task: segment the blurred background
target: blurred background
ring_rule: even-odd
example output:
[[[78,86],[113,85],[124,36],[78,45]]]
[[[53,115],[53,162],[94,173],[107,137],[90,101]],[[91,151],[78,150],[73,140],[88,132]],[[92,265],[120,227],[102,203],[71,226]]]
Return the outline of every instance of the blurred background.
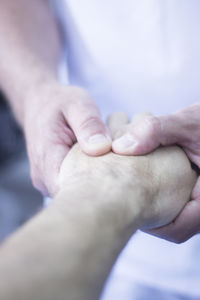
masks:
[[[22,132],[14,119],[12,112],[7,103],[4,96],[0,91],[0,242],[8,235],[15,230],[42,208],[42,195],[34,189],[32,185],[29,173],[29,166],[25,148],[25,144]]]

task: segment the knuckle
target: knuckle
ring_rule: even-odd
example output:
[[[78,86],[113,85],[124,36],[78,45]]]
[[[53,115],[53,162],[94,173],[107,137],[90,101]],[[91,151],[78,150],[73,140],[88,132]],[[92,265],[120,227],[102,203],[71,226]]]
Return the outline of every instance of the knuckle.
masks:
[[[89,127],[95,124],[100,123],[99,121],[99,117],[95,116],[90,116],[88,117],[84,120],[82,121],[80,125],[82,128]]]
[[[153,137],[154,136],[160,131],[160,121],[158,117],[154,116],[150,116],[144,119],[144,121],[146,126],[148,130],[149,135]]]
[[[81,130],[85,130],[90,129],[93,133],[98,132],[102,132],[106,131],[103,129],[105,129],[103,124],[100,120],[98,116],[89,116],[80,123],[80,128]]]

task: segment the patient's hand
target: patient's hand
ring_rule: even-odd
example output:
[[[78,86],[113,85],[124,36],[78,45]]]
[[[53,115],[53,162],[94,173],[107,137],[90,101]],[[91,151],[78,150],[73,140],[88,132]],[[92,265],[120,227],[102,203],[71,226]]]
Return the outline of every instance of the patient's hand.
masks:
[[[89,157],[83,153],[77,144],[68,154],[62,165],[59,178],[60,190],[55,199],[49,207],[41,212],[6,242],[2,246],[0,250],[0,299],[9,300],[28,300],[62,299],[66,299],[87,300],[98,300],[104,283],[118,255],[125,245],[132,234],[139,228],[153,228],[169,222],[178,214],[188,200],[196,178],[184,153],[179,148],[173,147],[159,149],[147,156],[135,157],[118,156],[112,152],[100,157]],[[116,131],[116,122],[112,123],[112,131]],[[117,124],[119,124],[119,118],[116,118]]]
[[[105,205],[105,210],[118,210],[119,214],[119,219],[125,219],[128,226],[134,218],[136,212],[140,211],[138,221],[141,228],[155,228],[168,223],[174,219],[183,208],[186,203],[190,198],[190,194],[196,180],[196,176],[184,152],[179,147],[173,147],[161,148],[150,154],[145,156],[134,157],[117,155],[111,152],[103,156],[97,157],[90,157],[83,153],[77,143],[68,154],[62,165],[60,173],[60,186],[61,190],[75,184],[78,189],[81,182],[88,182],[89,186],[92,184],[96,185],[96,192],[102,195],[102,205]],[[109,201],[109,199],[113,199],[114,194],[115,201]],[[107,196],[112,194],[112,197]]]

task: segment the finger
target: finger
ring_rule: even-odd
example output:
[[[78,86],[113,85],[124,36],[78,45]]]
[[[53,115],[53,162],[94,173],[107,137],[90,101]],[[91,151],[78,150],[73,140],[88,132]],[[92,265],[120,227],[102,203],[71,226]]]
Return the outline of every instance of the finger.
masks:
[[[180,139],[181,129],[181,125],[178,118],[173,115],[168,116],[162,116],[160,117],[148,116],[144,118],[135,124],[133,123],[130,127],[129,132],[124,135],[120,138],[113,142],[112,146],[113,152],[124,155],[141,155],[146,154],[154,150],[160,145],[169,145],[174,144]]]
[[[138,114],[134,114],[131,119],[131,123],[130,121],[131,124],[135,125],[139,122],[146,118],[147,117],[151,116],[153,115],[149,112],[145,112]]]
[[[113,136],[113,140],[115,140],[126,134],[131,128],[131,126],[135,125],[140,121],[146,117],[152,115],[149,113],[142,113],[140,114],[136,114],[131,118],[131,122],[129,124],[128,119],[128,118],[124,113],[124,116],[120,116],[121,120],[121,124],[119,124],[118,128],[114,128],[112,138]],[[117,123],[117,121],[118,120],[113,120],[116,121],[115,123]],[[115,124],[114,126],[116,126]]]
[[[127,120],[126,124],[125,124],[115,132],[113,140],[119,139],[121,137],[130,131],[132,126],[135,125],[146,117],[152,115],[149,113],[140,113],[142,114],[137,114],[133,115],[132,119],[131,117],[131,121],[132,122],[128,123],[128,117]]]
[[[199,176],[197,181],[193,189],[191,197],[192,200],[200,199],[200,176]]]
[[[111,133],[112,138],[115,139],[122,135],[123,134],[125,129],[124,129],[126,124],[128,123],[128,116],[123,112],[115,112],[108,117],[107,122],[108,127]]]
[[[80,101],[75,100],[70,103],[64,113],[67,121],[74,132],[77,139],[81,147],[84,152],[90,155],[95,155],[93,156],[105,154],[106,152],[110,151],[111,147],[111,139],[109,131],[106,126],[101,119],[98,109],[92,99],[87,96],[83,95]]]
[[[149,233],[160,238],[161,238],[177,243],[182,243],[184,242],[194,235],[200,232],[200,199],[197,200],[191,200],[185,207],[178,217],[172,222],[170,224],[160,228],[147,231],[145,231]]]
[[[52,197],[56,195],[59,189],[59,176],[60,168],[64,159],[68,153],[71,147],[65,147],[61,145],[58,145],[52,148],[52,150],[51,155],[49,155],[49,159],[48,157],[45,162],[44,175],[44,181],[47,188],[48,194]]]
[[[64,158],[67,154],[69,150],[76,141],[76,139],[71,129],[67,127],[63,118],[56,115],[49,122],[45,123],[42,128],[45,133],[45,140],[42,132],[39,137],[37,146],[27,135],[27,148],[30,162],[31,176],[33,184],[44,196],[52,196],[56,194],[58,190],[58,185],[57,181],[60,167]],[[39,131],[38,136],[41,133]]]
[[[30,160],[31,174],[32,181],[35,188],[39,190],[44,196],[54,196],[58,191],[59,186],[58,185],[58,177],[61,164],[70,149],[70,147],[62,145],[51,143],[49,143],[43,146],[49,148],[52,150],[47,152],[45,156],[43,158],[42,156],[38,157],[37,163],[35,163]]]

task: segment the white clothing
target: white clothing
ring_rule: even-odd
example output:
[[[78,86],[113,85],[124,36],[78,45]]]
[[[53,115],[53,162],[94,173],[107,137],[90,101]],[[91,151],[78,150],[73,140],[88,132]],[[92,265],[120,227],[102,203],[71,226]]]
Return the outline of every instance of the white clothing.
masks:
[[[57,14],[62,24],[66,45],[66,57],[68,77],[68,83],[81,86],[89,91],[93,96],[104,116],[114,111],[124,111],[131,115],[138,112],[149,111],[155,114],[167,114],[200,100],[200,0],[128,0],[124,1],[116,0],[54,0]],[[144,282],[148,285],[155,286],[200,299],[200,290],[199,286],[200,274],[200,237],[196,236],[182,245],[176,245],[139,232],[133,238],[121,255],[114,272],[120,272],[130,280]],[[128,296],[123,298],[127,300],[132,299]]]
[[[150,111],[157,114],[166,114],[195,102],[199,99],[200,90],[199,79],[200,62],[199,58],[200,48],[199,38],[200,34],[199,18],[200,4],[199,0],[128,0],[124,1],[116,0],[57,0],[58,13],[62,21],[66,39],[67,59],[69,78],[70,83],[85,87],[91,93],[101,109],[106,114],[115,110],[124,110],[130,113],[145,111]]]

